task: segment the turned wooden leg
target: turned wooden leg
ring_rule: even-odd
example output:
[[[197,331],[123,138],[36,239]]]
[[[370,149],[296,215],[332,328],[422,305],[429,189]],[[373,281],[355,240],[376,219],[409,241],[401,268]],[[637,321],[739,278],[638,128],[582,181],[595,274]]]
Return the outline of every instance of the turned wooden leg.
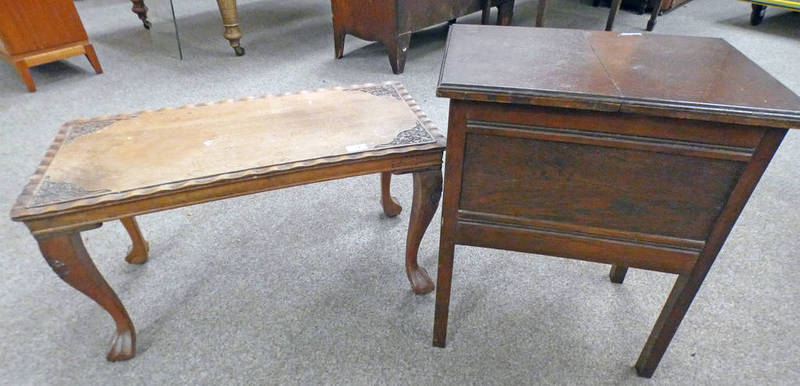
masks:
[[[14,65],[19,75],[29,91],[34,92],[36,91],[36,87],[30,71],[28,65],[23,61],[19,61],[14,63]]]
[[[391,172],[382,172],[381,175],[381,203],[383,208],[384,214],[388,217],[394,217],[401,213],[402,208],[397,202],[390,192],[391,180]]]
[[[413,199],[406,245],[406,271],[413,291],[417,294],[425,294],[431,292],[434,288],[433,282],[426,271],[418,265],[417,259],[420,242],[437,209],[442,191],[442,174],[440,168],[413,173]]]
[[[333,33],[335,54],[335,58],[339,59],[343,57],[343,53],[346,33],[344,26],[337,22],[338,21],[333,17]]]
[[[543,27],[544,23],[548,0],[539,0],[536,19],[535,26],[538,27]]]
[[[612,3],[611,3],[606,25],[605,30],[607,31],[611,31],[613,27],[614,22],[616,15],[619,10],[621,3],[622,0],[612,0]]]
[[[408,34],[401,35],[383,42],[386,48],[391,66],[394,74],[399,74],[403,73],[408,49],[410,45],[411,33],[406,33]]]
[[[144,3],[144,0],[131,0],[132,4],[132,10],[139,18],[142,22],[145,29],[151,29],[151,23],[147,19],[147,13],[148,9]]]
[[[506,26],[511,25],[513,15],[515,0],[502,0],[498,5],[498,15],[496,25]]]
[[[649,21],[648,21],[646,29],[647,31],[651,31],[653,30],[655,26],[657,21],[656,22],[657,17],[661,11],[662,5],[662,1],[660,0],[653,0],[654,2],[653,7],[652,5],[652,10]]]
[[[217,0],[219,10],[222,18],[223,24],[225,30],[223,36],[229,41],[237,56],[241,56],[245,54],[244,48],[240,45],[240,41],[242,34],[238,24],[238,17],[236,0]]]
[[[93,46],[90,43],[84,46],[85,51],[85,55],[97,74],[102,74],[103,71]]]
[[[132,245],[125,259],[129,264],[142,264],[148,261],[149,244],[144,239],[140,230],[137,222],[134,217],[127,217],[119,219],[127,231],[132,242]]]
[[[611,282],[620,284],[623,283],[626,274],[629,267],[614,264],[611,268],[609,275]]]
[[[117,361],[131,359],[135,354],[136,335],[134,327],[123,305],[117,296],[96,268],[85,248],[79,232],[75,232],[53,235],[41,236],[37,239],[41,251],[46,261],[60,278],[96,302],[110,314],[116,324],[116,328],[107,357],[108,361]]]
[[[454,252],[453,234],[448,236],[443,230],[440,242],[436,288],[435,311],[433,338],[433,345],[437,347],[445,347],[447,331],[449,306],[451,291],[451,286]]]

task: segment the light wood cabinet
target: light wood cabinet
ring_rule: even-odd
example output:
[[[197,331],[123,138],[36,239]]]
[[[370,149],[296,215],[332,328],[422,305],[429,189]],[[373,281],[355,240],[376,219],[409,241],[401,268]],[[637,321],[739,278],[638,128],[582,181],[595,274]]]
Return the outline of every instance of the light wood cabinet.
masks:
[[[72,0],[0,0],[0,42],[0,58],[13,65],[26,85],[29,91],[34,92],[36,88],[29,67],[55,61],[77,55],[84,54],[98,74],[103,72],[92,45],[88,41],[88,37]]]

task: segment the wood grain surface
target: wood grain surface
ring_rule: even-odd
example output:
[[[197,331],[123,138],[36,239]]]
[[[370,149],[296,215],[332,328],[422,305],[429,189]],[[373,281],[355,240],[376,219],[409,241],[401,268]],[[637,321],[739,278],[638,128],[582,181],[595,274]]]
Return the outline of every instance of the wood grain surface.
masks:
[[[72,0],[0,0],[0,39],[5,46],[5,51],[10,55],[15,55],[48,49],[80,41],[86,41],[88,37]]]
[[[518,251],[611,264],[610,281],[621,284],[629,267],[679,274],[634,368],[639,376],[651,378],[729,233],[787,131],[800,123],[800,98],[721,39],[531,28],[456,26],[451,30],[437,94],[451,99],[433,338],[434,346],[445,347],[456,244]]]
[[[800,124],[800,98],[724,40],[715,38],[691,38],[668,35],[534,28],[457,25],[451,29],[437,95],[455,99],[531,104],[603,111],[623,111],[651,115],[764,125],[781,128]]]
[[[119,193],[135,194],[174,189],[165,185],[198,181],[209,182],[241,177],[249,173],[264,173],[272,169],[285,171],[293,168],[357,158],[441,148],[444,140],[399,84],[388,84],[355,86],[347,89],[333,89],[206,104],[70,122],[63,127],[28,190],[20,199],[18,208],[38,208],[32,212],[59,211],[52,205],[90,199],[119,200]]]

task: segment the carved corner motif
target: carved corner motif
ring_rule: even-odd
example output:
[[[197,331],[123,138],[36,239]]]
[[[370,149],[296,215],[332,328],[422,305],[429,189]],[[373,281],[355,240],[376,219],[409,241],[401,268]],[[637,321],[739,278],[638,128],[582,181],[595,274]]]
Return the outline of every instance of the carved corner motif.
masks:
[[[99,131],[119,121],[133,118],[137,116],[137,113],[122,117],[117,117],[110,119],[103,119],[84,121],[79,121],[68,123],[70,129],[64,141],[65,144],[70,142],[79,137]]]
[[[433,137],[419,121],[414,128],[402,131],[389,143],[376,145],[375,149],[400,146],[415,145],[436,142]]]
[[[83,198],[107,191],[108,190],[90,191],[69,183],[53,181],[46,175],[41,182],[30,206],[36,206],[44,204],[49,204]]]
[[[50,258],[46,258],[45,260],[51,268],[57,275],[63,279],[69,274],[69,267],[64,263],[58,260]]]
[[[377,85],[379,86],[374,86],[355,89],[355,91],[359,91],[367,93],[376,96],[389,96],[395,99],[400,100],[404,100],[397,91],[392,85]]]

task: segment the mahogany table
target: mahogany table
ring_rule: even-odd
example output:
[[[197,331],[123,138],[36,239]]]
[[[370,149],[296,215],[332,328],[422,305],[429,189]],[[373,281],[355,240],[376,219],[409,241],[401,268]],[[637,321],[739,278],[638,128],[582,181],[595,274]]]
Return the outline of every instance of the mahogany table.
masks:
[[[417,254],[420,242],[438,206],[442,183],[441,170],[444,139],[400,84],[386,83],[246,99],[74,121],[64,125],[11,212],[12,219],[26,223],[37,241],[46,261],[62,279],[95,301],[112,316],[117,327],[107,359],[113,361],[129,359],[135,355],[135,329],[123,304],[95,267],[82,242],[81,232],[98,227],[105,221],[121,220],[134,244],[126,259],[127,263],[142,264],[148,259],[148,248],[133,216],[221,199],[316,182],[372,173],[381,173],[383,210],[389,218],[400,213],[401,208],[389,194],[391,173],[413,173],[413,198],[406,247],[406,270],[413,292],[423,294],[433,290],[433,283],[424,269],[417,265]]]
[[[800,126],[800,98],[722,39],[553,29],[456,25],[451,29],[436,95],[451,98],[433,344],[445,346],[455,244],[514,250],[612,264],[611,281],[621,284],[629,267],[672,273],[679,275],[635,367],[640,376],[651,377],[742,209],[788,129]]]

